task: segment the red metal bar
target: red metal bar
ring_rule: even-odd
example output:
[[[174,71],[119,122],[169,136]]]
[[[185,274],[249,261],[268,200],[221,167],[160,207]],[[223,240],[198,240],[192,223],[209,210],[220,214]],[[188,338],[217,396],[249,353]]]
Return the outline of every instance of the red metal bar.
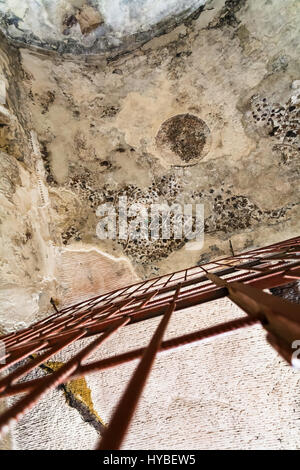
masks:
[[[38,355],[35,359],[20,367],[13,372],[9,375],[0,380],[0,393],[6,390],[5,389],[14,384],[16,380],[24,376],[29,372],[41,364],[42,364],[48,359],[68,345],[84,336],[85,331],[79,331],[70,337],[66,342],[60,343],[55,347],[53,347],[45,352],[44,354]]]
[[[143,389],[154,362],[158,350],[159,350],[162,340],[164,334],[172,314],[175,308],[175,303],[180,289],[180,285],[177,289],[173,302],[166,311],[153,337],[145,351],[140,362],[129,383],[123,396],[120,401],[109,426],[102,439],[99,446],[99,450],[110,449],[119,449],[120,446],[124,438],[137,405]]]

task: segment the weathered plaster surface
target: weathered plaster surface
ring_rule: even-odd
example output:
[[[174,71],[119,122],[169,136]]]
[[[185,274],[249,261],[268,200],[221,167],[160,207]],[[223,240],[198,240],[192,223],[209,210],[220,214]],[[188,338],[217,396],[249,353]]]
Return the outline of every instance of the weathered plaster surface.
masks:
[[[163,353],[158,356],[122,449],[299,449],[299,373],[289,367],[266,342],[264,330],[259,325],[249,329],[241,330],[223,337]],[[78,419],[74,409],[64,409],[62,392],[56,391],[48,395],[37,408],[22,419],[14,434],[20,448],[39,449],[74,448],[93,449],[100,437],[93,427]],[[108,422],[129,378],[137,364],[137,360],[130,363],[87,376],[86,382],[91,391],[93,405],[104,422]],[[215,302],[174,314],[165,337],[170,338],[243,316],[242,312],[227,299],[221,299]],[[90,356],[89,361],[97,360],[146,345],[159,322],[158,318],[126,327],[102,345],[100,350]],[[55,357],[55,361],[64,361],[71,357],[77,347],[73,346]]]
[[[0,3],[0,26],[3,32],[11,39],[28,45],[66,53],[81,54],[118,50],[128,50],[136,48],[140,44],[172,28],[192,15],[203,7],[205,0],[164,0],[164,2],[154,2],[150,0],[69,0],[46,1],[42,0],[25,0],[21,3],[17,0],[6,0]]]
[[[2,301],[1,330],[6,331],[23,326],[53,311],[49,301],[52,296],[59,307],[158,273],[165,273],[230,254],[229,239],[236,252],[285,239],[299,234],[299,2],[219,0],[208,4],[201,14],[163,35],[136,47],[134,53],[67,57],[11,47],[1,38],[0,71],[0,161],[1,237],[0,294]],[[265,342],[264,334],[258,327],[224,339],[160,357],[124,447],[155,448],[296,448],[299,444],[299,404],[296,393],[299,376],[284,364]],[[186,251],[186,243],[164,242],[140,244],[100,241],[96,235],[96,209],[101,202],[115,202],[125,190],[130,202],[139,201],[148,204],[162,199],[205,203],[205,244],[201,251]],[[62,391],[54,391],[13,431],[18,448],[92,448],[99,436],[75,409],[68,408]],[[107,421],[134,364],[86,378],[97,414]],[[241,314],[227,300],[177,315],[169,332],[182,334],[184,328],[199,328]],[[189,167],[172,138],[172,130],[165,132],[169,120],[182,115],[196,116],[190,121],[204,123],[196,134],[187,126],[188,133],[197,149]],[[146,342],[145,325],[135,325],[109,343],[100,354],[116,353],[130,344],[135,347]],[[148,321],[147,335],[156,323]],[[56,359],[62,362],[68,358],[66,353]],[[206,140],[201,142],[203,128]],[[163,391],[157,386],[166,383]]]
[[[82,242],[102,247],[115,256],[127,255],[140,276],[145,277],[156,273],[194,264],[211,256],[220,256],[229,252],[229,238],[233,243],[235,251],[294,235],[298,232],[299,208],[299,112],[297,80],[299,76],[297,2],[290,1],[281,6],[277,2],[253,5],[246,2],[227,2],[224,8],[218,1],[212,18],[212,10],[205,10],[194,22],[179,27],[169,34],[149,42],[134,53],[107,64],[104,60],[87,64],[40,55],[21,49],[22,63],[26,76],[24,83],[29,98],[28,109],[41,146],[57,234],[64,245]],[[202,253],[186,251],[183,243],[174,241],[135,244],[131,242],[103,243],[97,239],[95,228],[97,224],[96,209],[101,202],[116,201],[125,191],[129,200],[150,203],[162,200],[204,203],[206,223],[205,248]],[[161,136],[169,120],[185,114],[202,122],[207,134],[204,151],[189,162],[168,149]],[[195,143],[195,155],[200,151]],[[275,23],[266,19],[274,16]],[[278,23],[278,16],[286,19]]]

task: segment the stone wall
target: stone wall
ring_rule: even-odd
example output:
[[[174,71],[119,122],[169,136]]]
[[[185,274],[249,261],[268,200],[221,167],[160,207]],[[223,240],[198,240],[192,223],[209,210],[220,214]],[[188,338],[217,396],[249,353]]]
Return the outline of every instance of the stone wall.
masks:
[[[81,54],[96,54],[100,52],[107,52],[111,55],[130,50],[135,49],[155,36],[171,30],[179,24],[202,11],[206,0],[167,0],[155,2],[148,0],[59,0],[55,1],[27,0],[21,3],[17,0],[8,0],[0,5],[0,26],[7,36],[13,40],[23,44],[62,53]]]
[[[78,48],[68,55],[27,48],[25,42],[12,41],[14,22],[10,26],[10,44],[1,36],[0,69],[0,229],[2,238],[0,276],[0,328],[2,332],[18,329],[53,312],[50,298],[60,307],[157,274],[170,272],[231,254],[230,241],[235,252],[270,244],[299,234],[299,1],[219,0],[212,2],[189,2],[201,10],[175,28],[150,40],[146,34],[133,48],[100,54],[78,56]],[[262,329],[256,327],[219,340],[159,357],[124,448],[294,448],[298,446],[299,404],[297,394],[298,375],[286,365],[266,343]],[[93,448],[135,365],[131,363],[53,392],[15,428],[9,445],[19,448]],[[141,201],[147,205],[160,200],[203,203],[205,207],[205,243],[201,251],[187,251],[188,243],[163,240],[153,244],[98,240],[96,233],[98,204],[109,202],[115,204],[125,191],[131,202]],[[226,300],[174,316],[169,332],[172,336],[189,328],[201,328],[241,313]],[[127,327],[100,352],[100,356],[118,352],[129,345],[145,344],[156,323],[154,319],[144,324]],[[38,372],[43,374],[67,360],[67,352]],[[77,19],[64,25],[70,29],[81,27]]]

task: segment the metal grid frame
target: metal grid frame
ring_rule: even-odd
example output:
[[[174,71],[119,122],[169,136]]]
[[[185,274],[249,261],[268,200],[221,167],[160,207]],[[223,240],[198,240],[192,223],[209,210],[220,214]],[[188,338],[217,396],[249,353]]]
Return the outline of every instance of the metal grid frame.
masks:
[[[292,341],[300,338],[300,307],[263,291],[265,289],[284,285],[300,277],[300,236],[282,242],[158,277],[118,289],[65,308],[23,330],[2,336],[0,340],[5,344],[5,364],[0,365],[0,372],[6,371],[6,375],[0,379],[0,398],[20,394],[24,395],[0,416],[0,433],[5,433],[12,422],[16,421],[27,411],[49,390],[61,384],[96,371],[103,370],[139,358],[139,363],[129,382],[98,448],[103,449],[116,449],[120,448],[157,353],[166,350],[256,324],[261,323],[268,332],[267,339],[289,363],[293,363]],[[218,299],[226,295],[249,315],[238,319],[178,337],[163,341],[164,334],[173,312]],[[126,325],[152,318],[158,316],[163,316],[148,346],[101,360],[88,363],[83,363],[107,338]],[[47,376],[23,381],[28,373],[77,340],[96,335],[95,340],[78,352],[58,370]]]

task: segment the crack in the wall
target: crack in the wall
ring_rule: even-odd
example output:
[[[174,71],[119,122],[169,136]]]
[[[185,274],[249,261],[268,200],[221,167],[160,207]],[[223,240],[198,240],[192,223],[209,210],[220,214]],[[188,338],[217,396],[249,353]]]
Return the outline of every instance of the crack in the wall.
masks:
[[[94,407],[91,395],[91,391],[86,382],[85,378],[82,377],[77,379],[72,380],[68,383],[59,385],[58,389],[63,391],[67,404],[78,411],[83,420],[90,425],[102,436],[106,426],[106,425],[97,412]],[[54,372],[61,368],[65,363],[61,362],[50,361],[40,365],[40,368],[50,373]]]
[[[235,28],[240,25],[240,21],[236,15],[246,4],[248,0],[225,0],[225,4],[220,13],[220,15],[209,24],[207,29],[216,29],[221,28],[225,26],[229,26]]]

